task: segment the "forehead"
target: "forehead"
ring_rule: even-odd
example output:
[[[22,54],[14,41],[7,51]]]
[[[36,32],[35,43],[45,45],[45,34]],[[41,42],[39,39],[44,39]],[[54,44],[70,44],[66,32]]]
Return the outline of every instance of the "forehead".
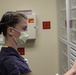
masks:
[[[20,18],[19,23],[15,26],[18,27],[27,26],[27,19],[23,18]]]
[[[22,23],[27,24],[27,19],[26,19],[22,17],[21,19],[20,17],[20,22],[18,23]]]

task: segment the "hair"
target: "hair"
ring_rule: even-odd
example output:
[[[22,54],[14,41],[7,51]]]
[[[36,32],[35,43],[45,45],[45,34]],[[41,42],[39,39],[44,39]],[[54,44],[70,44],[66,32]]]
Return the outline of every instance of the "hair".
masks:
[[[10,27],[15,27],[17,23],[18,24],[19,23],[22,17],[26,19],[27,19],[27,16],[23,14],[16,12],[8,11],[10,12],[7,12],[3,15],[1,20],[0,23],[0,35],[2,32],[5,37],[7,34],[7,28]]]

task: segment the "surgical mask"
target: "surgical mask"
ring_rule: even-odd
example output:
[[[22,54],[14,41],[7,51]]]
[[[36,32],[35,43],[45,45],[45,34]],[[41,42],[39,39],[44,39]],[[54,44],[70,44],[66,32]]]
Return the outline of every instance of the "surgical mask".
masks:
[[[21,31],[20,34],[19,38],[17,38],[13,36],[15,41],[17,45],[21,45],[27,42],[25,41],[28,39],[29,33],[28,35],[27,31]],[[20,32],[17,30],[16,30],[16,31]]]

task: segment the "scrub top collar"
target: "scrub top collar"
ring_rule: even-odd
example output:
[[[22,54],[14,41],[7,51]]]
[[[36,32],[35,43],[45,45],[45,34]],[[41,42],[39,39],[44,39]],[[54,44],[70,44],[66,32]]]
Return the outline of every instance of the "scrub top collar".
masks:
[[[13,54],[17,54],[15,55],[20,56],[20,53],[12,47],[8,46],[3,46],[1,50],[1,52],[8,52],[8,54],[10,53]]]

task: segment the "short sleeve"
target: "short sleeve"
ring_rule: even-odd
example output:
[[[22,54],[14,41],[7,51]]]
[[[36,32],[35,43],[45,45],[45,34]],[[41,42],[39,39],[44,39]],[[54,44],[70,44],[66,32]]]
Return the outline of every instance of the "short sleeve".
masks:
[[[31,69],[30,69],[28,64],[27,63],[24,59],[21,59],[21,60],[15,57],[12,58],[15,60],[15,61],[20,70],[21,74],[27,73],[31,72]]]
[[[12,57],[7,56],[6,59],[3,64],[5,68],[7,71],[8,75],[20,75],[21,73],[18,66],[16,64]]]

